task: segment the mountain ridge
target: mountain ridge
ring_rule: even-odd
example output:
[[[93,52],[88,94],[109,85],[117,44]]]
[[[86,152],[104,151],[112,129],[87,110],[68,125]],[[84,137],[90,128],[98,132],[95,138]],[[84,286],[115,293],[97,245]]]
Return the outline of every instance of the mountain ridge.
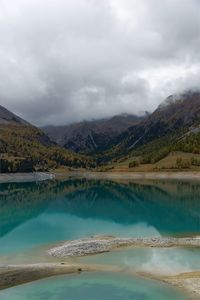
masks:
[[[47,135],[54,141],[64,148],[77,152],[91,154],[95,152],[99,152],[104,150],[108,148],[113,143],[114,139],[118,136],[129,127],[141,121],[145,116],[140,116],[129,114],[119,114],[121,115],[116,115],[110,118],[99,119],[90,121],[84,121],[72,124],[65,126],[48,126],[42,128]]]
[[[137,125],[130,127],[118,138],[118,142],[103,155],[106,161],[118,157],[118,158],[126,155],[132,152],[136,153],[138,152],[142,155],[150,155],[150,151],[159,152],[163,149],[172,149],[181,150],[180,142],[182,142],[183,150],[185,141],[187,136],[187,143],[189,143],[188,139],[191,138],[197,143],[200,151],[200,145],[198,141],[198,133],[200,125],[200,92],[186,91],[178,96],[175,102],[170,103],[170,105],[160,106],[151,114]],[[170,151],[166,151],[166,153]]]
[[[10,111],[1,105],[0,106],[0,122],[1,126],[3,123],[4,125],[9,124],[17,124],[30,125],[30,123],[29,123],[15,114]]]
[[[53,141],[40,129],[32,125],[1,106],[0,107],[0,172],[9,172],[30,171],[37,170],[41,171],[59,168],[60,166],[80,168],[96,168],[126,158],[133,158],[137,160],[137,163],[154,163],[166,157],[170,152],[179,151],[196,154],[200,154],[200,92],[196,91],[187,91],[181,94],[169,96],[154,112],[141,117],[133,115],[125,114],[113,116],[112,118],[81,122],[66,126],[56,127],[50,127],[55,130],[54,134],[57,139],[61,139],[60,146]],[[192,163],[200,166],[200,160],[198,161],[198,157],[191,157],[194,158]]]

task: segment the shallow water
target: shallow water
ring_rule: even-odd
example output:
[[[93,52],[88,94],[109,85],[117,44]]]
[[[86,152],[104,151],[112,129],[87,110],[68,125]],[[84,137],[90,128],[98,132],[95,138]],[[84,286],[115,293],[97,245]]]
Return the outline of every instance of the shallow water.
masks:
[[[35,183],[5,184],[0,184],[0,263],[8,262],[12,263],[45,261],[46,257],[41,257],[41,252],[45,244],[51,244],[65,240],[101,234],[131,237],[138,236],[162,236],[171,235],[180,236],[200,233],[200,184],[194,182],[172,181],[155,181],[130,183],[126,182],[120,183],[82,179],[63,182],[56,182],[52,181]],[[119,295],[123,289],[123,299],[185,299],[183,298],[173,298],[174,291],[151,281],[145,282],[145,289],[142,279],[132,279],[125,277],[120,278],[113,274],[104,278],[99,273],[94,276],[86,275],[57,278],[39,281],[34,283],[17,287],[0,292],[0,300],[9,299],[63,299],[66,292],[70,300],[77,299],[84,295],[83,299],[121,299]],[[132,270],[172,274],[200,269],[200,263],[198,259],[200,253],[199,249],[128,249],[121,251],[78,259],[82,262],[115,264]],[[110,293],[110,298],[106,297],[106,293]]]
[[[72,300],[78,300],[82,299],[89,300],[120,300],[124,299],[129,300],[188,300],[187,296],[174,289],[169,289],[168,286],[152,281],[132,277],[130,278],[123,274],[80,274],[82,275],[70,276],[65,276],[47,279],[32,283],[23,285],[0,292],[0,300],[28,300],[63,300],[67,299]]]
[[[132,248],[128,249],[119,250],[111,252],[99,254],[94,256],[90,256],[79,258],[76,260],[85,263],[96,263],[103,264],[116,265],[128,270],[139,272],[139,271],[161,275],[174,275],[179,273],[188,272],[196,270],[200,270],[200,259],[199,261],[200,250],[196,249],[172,248],[167,249],[157,248],[147,248],[137,249]]]

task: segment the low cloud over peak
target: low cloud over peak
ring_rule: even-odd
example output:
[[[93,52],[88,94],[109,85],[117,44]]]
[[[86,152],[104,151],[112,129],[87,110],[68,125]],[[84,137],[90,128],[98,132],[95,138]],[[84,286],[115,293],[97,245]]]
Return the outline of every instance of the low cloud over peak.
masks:
[[[38,125],[55,124],[65,124],[89,118],[104,117],[123,112],[135,113],[146,110],[151,111],[168,95],[187,89],[198,88],[200,84],[200,2],[196,0],[139,0],[83,0],[69,1],[59,0],[55,1],[43,0],[0,0],[0,94],[1,104],[28,120]]]

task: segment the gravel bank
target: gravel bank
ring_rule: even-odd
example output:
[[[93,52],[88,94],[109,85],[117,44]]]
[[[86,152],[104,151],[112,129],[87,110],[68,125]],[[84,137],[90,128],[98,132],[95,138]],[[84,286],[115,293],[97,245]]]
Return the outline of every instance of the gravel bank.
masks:
[[[129,247],[156,247],[160,248],[179,247],[200,247],[200,238],[174,238],[170,237],[164,238],[124,238],[105,236],[100,237],[96,237],[80,239],[76,240],[68,241],[56,247],[52,248],[48,250],[48,254],[57,257],[83,256],[88,255],[109,252],[118,248]]]

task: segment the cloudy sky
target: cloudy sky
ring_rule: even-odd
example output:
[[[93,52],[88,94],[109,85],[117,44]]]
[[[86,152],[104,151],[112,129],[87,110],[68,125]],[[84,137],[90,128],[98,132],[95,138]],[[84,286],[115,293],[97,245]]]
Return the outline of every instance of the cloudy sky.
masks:
[[[0,103],[4,106],[37,125],[56,124],[65,124],[80,120],[108,116],[122,112],[139,113],[146,110],[151,111],[169,94],[176,93],[189,88],[198,88],[200,84],[200,0],[41,0],[0,0]]]

